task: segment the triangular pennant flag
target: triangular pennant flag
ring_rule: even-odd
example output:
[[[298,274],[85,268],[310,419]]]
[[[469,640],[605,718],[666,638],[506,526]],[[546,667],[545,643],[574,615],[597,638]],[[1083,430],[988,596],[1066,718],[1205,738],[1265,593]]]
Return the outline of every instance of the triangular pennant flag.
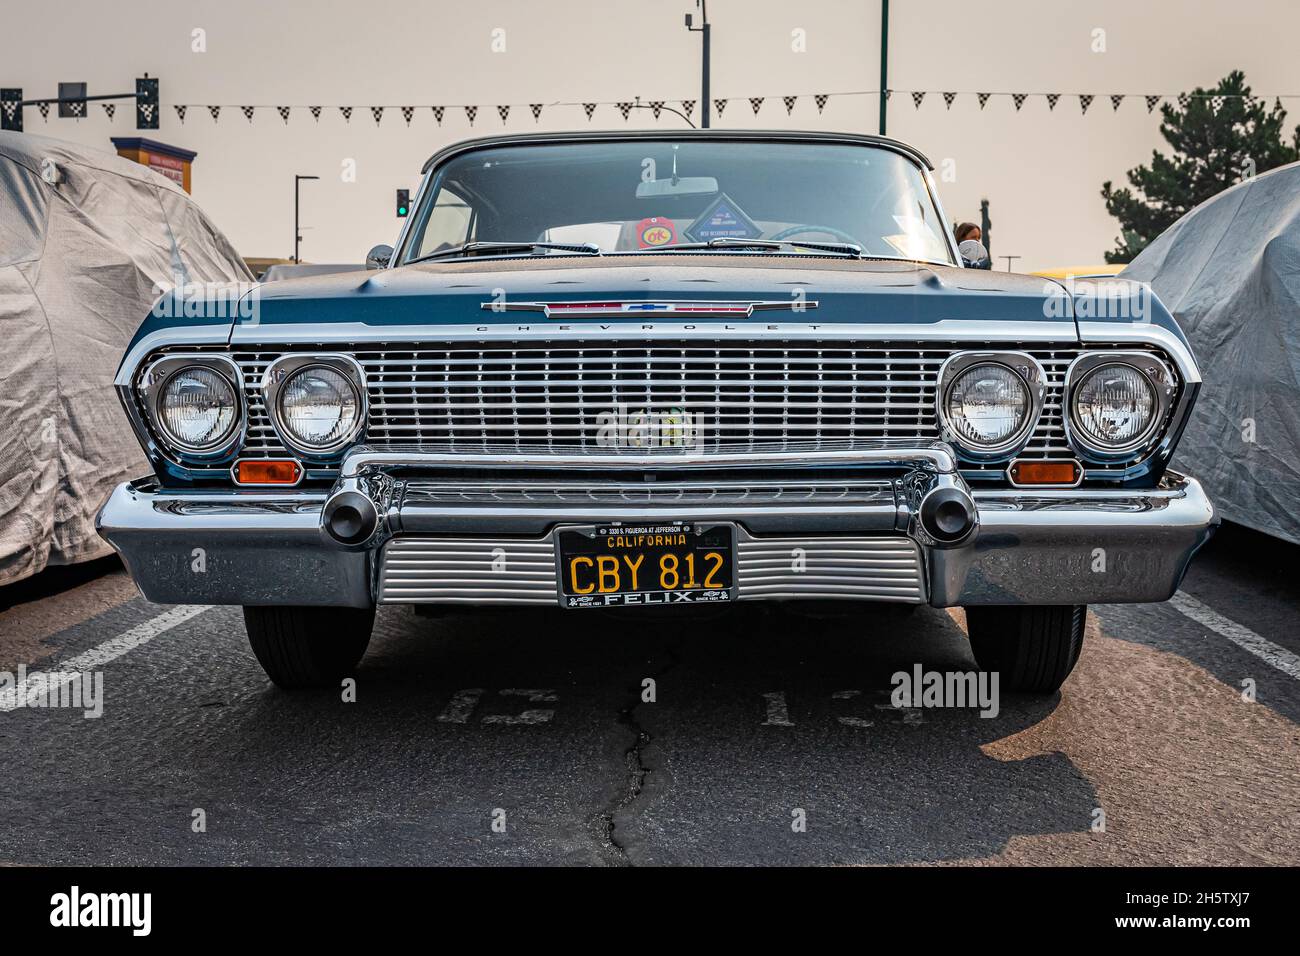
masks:
[[[883,91],[885,100],[890,101],[892,94],[892,90],[887,89]]]
[[[287,125],[290,115],[291,107],[287,106],[278,106],[277,110],[283,122]]]
[[[377,126],[381,123],[383,112],[384,114],[385,107],[381,106],[372,106],[370,109],[374,120]]]
[[[17,100],[10,100],[0,103],[0,108],[6,121],[12,122],[17,114],[19,108]]]
[[[814,94],[814,100],[818,110],[819,114],[822,112],[829,98],[829,94]]]
[[[714,104],[714,109],[719,118],[721,118],[728,102],[728,100],[715,98],[713,102]]]
[[[1061,95],[1058,93],[1047,93],[1046,97],[1049,107],[1049,111],[1053,111]]]
[[[109,121],[112,121],[115,113],[116,105],[112,103],[103,103],[102,105]]]
[[[656,120],[659,119],[662,110],[664,106],[664,101],[650,101],[649,105]]]
[[[1210,98],[1210,106],[1212,111],[1216,113],[1219,111],[1223,104],[1225,99],[1223,96],[1215,96]]]
[[[404,120],[407,126],[409,126],[413,117],[415,109],[413,106],[402,106],[400,109]]]
[[[497,108],[498,113],[503,124],[507,122],[508,117],[510,110],[510,105],[498,105]]]
[[[471,126],[474,124],[477,114],[479,108],[475,105],[469,105],[464,107],[467,118]]]
[[[587,118],[590,123],[591,120],[597,105],[596,103],[582,103]]]
[[[914,104],[914,108],[919,109],[927,92],[923,91],[912,91],[911,96]]]
[[[1124,94],[1113,94],[1109,96],[1112,105],[1113,111],[1117,111],[1124,98]]]
[[[255,108],[254,106],[242,106],[241,109],[246,118],[250,123],[252,122]]]
[[[749,102],[753,111],[754,115],[758,114],[764,101],[765,97],[750,97]]]
[[[74,118],[82,118],[85,114],[86,103],[82,102],[76,102],[69,104],[69,106]],[[184,109],[182,107],[177,109]]]
[[[787,115],[791,115],[794,107],[797,101],[797,96],[793,95],[782,96],[783,103],[787,111]]]
[[[615,104],[625,121],[629,119],[630,111],[634,105],[632,102],[618,102]]]
[[[214,123],[218,122],[221,109],[221,106],[217,105],[209,105],[208,109],[212,118]]]
[[[152,123],[155,109],[155,104],[137,104],[144,120],[148,123]]]
[[[48,103],[43,102],[38,104],[37,105],[42,117],[46,121],[48,121],[49,107]]]
[[[185,117],[187,110],[187,105],[177,104],[173,106],[177,114],[178,118],[182,125],[184,124]]]
[[[1028,94],[1024,93],[1012,93],[1014,108],[1015,106],[1016,111],[1020,111],[1024,103],[1027,98]]]
[[[991,93],[984,92],[986,93],[976,93],[981,110],[985,108],[987,102],[991,95]]]
[[[345,122],[349,122],[354,108],[350,106],[341,106],[339,109],[345,120]]]
[[[943,92],[942,96],[948,109],[950,109],[957,95],[957,92]]]
[[[1161,98],[1159,95],[1145,95],[1145,102],[1148,113],[1153,112],[1154,108],[1159,102]]]
[[[1094,98],[1093,94],[1079,94],[1079,100],[1082,113],[1085,115]]]
[[[445,106],[433,106],[432,109],[437,125],[441,126],[445,110]]]
[[[1190,102],[1190,95],[1186,93],[1180,93],[1177,97],[1177,101],[1181,110],[1185,111],[1188,107]]]
[[[539,121],[543,108],[543,104],[537,103],[529,104],[531,111],[535,121]]]
[[[696,103],[696,100],[687,100],[685,101],[680,101],[684,111],[688,118],[693,114]]]
[[[322,108],[321,106],[310,106],[309,109],[314,120],[318,123],[321,114]]]

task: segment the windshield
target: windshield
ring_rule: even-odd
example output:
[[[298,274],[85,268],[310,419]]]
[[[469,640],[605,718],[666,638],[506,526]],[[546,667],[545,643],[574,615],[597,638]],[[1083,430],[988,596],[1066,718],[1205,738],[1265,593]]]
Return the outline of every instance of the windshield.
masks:
[[[918,164],[887,148],[843,144],[642,140],[525,145],[475,150],[449,159],[433,173],[403,252],[407,262],[473,242],[593,243],[606,253],[671,253],[673,248],[714,241],[721,253],[744,254],[743,240],[850,243],[872,256],[953,263],[945,229]]]

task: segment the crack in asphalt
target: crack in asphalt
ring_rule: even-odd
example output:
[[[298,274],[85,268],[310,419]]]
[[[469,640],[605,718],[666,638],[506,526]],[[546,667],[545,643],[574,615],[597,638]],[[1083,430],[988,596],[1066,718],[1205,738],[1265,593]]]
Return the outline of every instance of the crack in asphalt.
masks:
[[[615,814],[632,805],[642,794],[647,776],[658,769],[645,761],[645,752],[653,737],[640,723],[633,712],[644,703],[641,698],[642,688],[639,682],[633,689],[634,701],[619,712],[618,723],[628,728],[633,733],[633,742],[624,752],[626,783],[622,793],[595,817],[595,823],[606,861],[614,866],[634,866],[626,847],[616,834]],[[665,648],[668,660],[664,667],[649,676],[655,681],[657,698],[659,679],[680,663],[675,644]]]

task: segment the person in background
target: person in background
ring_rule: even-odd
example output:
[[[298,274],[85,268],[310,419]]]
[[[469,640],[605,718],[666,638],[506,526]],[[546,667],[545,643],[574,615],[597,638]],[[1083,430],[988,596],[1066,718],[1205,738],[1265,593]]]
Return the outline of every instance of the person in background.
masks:
[[[980,269],[989,270],[992,264],[987,250],[982,243],[982,232],[979,226],[970,222],[963,222],[956,225],[954,229],[954,236],[958,244],[958,249],[963,258],[971,267]]]

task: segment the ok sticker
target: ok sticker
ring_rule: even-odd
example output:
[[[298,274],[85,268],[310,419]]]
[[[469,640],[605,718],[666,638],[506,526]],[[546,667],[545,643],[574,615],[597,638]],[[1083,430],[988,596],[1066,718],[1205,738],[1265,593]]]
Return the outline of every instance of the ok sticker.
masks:
[[[676,241],[676,232],[672,220],[665,217],[652,217],[641,220],[636,226],[638,248],[646,248],[670,245]]]

